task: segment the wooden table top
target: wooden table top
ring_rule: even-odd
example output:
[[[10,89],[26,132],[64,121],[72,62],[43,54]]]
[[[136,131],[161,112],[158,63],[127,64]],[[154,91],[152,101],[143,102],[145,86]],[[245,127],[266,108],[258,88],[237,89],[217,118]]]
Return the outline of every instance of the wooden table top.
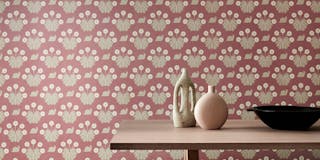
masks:
[[[110,146],[111,149],[276,149],[303,148],[305,149],[320,148],[320,121],[317,121],[309,131],[293,131],[275,130],[268,127],[259,120],[228,120],[220,130],[205,130],[198,127],[192,128],[174,128],[171,120],[130,120],[121,122],[117,133],[111,141]]]

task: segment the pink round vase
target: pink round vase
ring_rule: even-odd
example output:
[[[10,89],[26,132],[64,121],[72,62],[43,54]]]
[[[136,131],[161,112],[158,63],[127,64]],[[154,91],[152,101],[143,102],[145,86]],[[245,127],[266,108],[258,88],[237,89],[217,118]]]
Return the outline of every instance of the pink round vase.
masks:
[[[208,86],[208,92],[199,99],[196,104],[194,112],[195,118],[199,126],[204,129],[217,129],[221,128],[226,121],[228,116],[228,110],[227,105],[223,98],[217,94],[215,94],[215,87],[213,86]]]

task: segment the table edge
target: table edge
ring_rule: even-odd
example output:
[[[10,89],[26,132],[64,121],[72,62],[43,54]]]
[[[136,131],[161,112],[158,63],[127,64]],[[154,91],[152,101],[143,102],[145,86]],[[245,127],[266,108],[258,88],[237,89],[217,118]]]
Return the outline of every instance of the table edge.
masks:
[[[193,150],[204,149],[298,149],[296,148],[303,149],[309,149],[320,148],[320,143],[241,143],[213,143],[215,144],[209,143],[174,143],[176,144],[168,143],[137,143],[133,144],[129,143],[110,143],[110,149],[113,150],[146,150],[161,150],[182,149],[189,149]]]
[[[117,142],[113,142],[113,141],[114,136],[111,140],[110,145],[110,149],[115,150],[159,150],[182,149],[189,149],[193,150],[204,149],[297,149],[295,148],[304,149],[309,149],[320,148],[320,143],[318,142],[296,142],[292,143],[288,142],[275,142],[267,143],[269,142],[257,143],[253,142],[253,143],[217,143],[131,143]],[[263,124],[264,125],[261,121],[257,120],[227,120],[230,121],[255,121],[255,123]],[[127,123],[134,120],[125,120],[121,122],[122,124]],[[150,121],[166,121],[168,122],[170,120],[147,120]],[[320,121],[317,123],[320,124]],[[146,120],[142,120],[140,121],[144,121]]]

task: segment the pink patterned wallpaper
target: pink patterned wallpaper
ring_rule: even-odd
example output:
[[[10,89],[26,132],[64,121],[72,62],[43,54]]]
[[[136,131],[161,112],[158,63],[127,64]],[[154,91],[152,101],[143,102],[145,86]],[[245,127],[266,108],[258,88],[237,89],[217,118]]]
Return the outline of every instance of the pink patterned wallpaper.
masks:
[[[230,119],[256,119],[255,114],[246,112],[246,108],[263,104],[287,104],[320,107],[320,0],[298,0],[294,1],[284,0],[197,0],[189,1],[175,0],[171,1],[165,0],[123,0],[119,1],[105,0],[87,0],[83,1],[67,0],[30,0],[26,1],[20,0],[6,1],[0,0],[0,159],[11,160],[23,159],[34,160],[54,159],[77,160],[109,160],[153,159],[160,160],[181,159],[184,154],[180,151],[110,151],[109,142],[119,126],[119,122],[124,119],[171,119],[173,85],[179,76],[181,68],[187,68],[196,86],[198,99],[205,91],[208,84],[216,85],[217,90],[228,103]],[[203,150],[200,154],[203,159],[259,159],[263,160],[276,159],[320,159],[320,150],[285,150]]]

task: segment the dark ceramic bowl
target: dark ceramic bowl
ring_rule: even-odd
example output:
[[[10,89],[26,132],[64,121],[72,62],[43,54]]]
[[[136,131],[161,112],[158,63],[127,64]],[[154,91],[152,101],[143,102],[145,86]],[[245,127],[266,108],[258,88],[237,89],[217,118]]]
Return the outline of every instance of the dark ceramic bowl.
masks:
[[[250,111],[254,111],[255,113],[265,124],[274,129],[287,130],[306,130],[310,128],[320,117],[320,108],[305,107],[293,106],[257,106],[247,110]]]

